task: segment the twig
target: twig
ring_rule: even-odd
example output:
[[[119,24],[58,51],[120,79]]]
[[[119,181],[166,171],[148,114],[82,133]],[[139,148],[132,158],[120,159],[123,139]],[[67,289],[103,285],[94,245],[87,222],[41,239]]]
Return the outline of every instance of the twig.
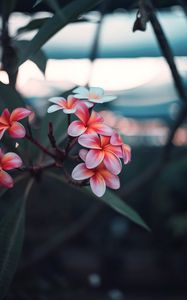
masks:
[[[41,150],[42,150],[42,152],[46,154],[55,159],[56,159],[56,155],[51,152],[45,147],[41,144],[35,139],[33,138],[35,137],[28,135],[30,134],[26,134],[25,137],[36,146]]]
[[[171,49],[168,42],[163,30],[158,20],[153,7],[151,1],[147,0],[140,0],[141,9],[145,8],[144,9],[151,23],[158,41],[160,47],[166,60],[168,63],[179,97],[183,102],[183,104],[176,120],[168,135],[167,141],[164,147],[162,157],[160,161],[153,164],[146,169],[142,175],[142,173],[129,183],[127,187],[123,188],[121,191],[121,196],[125,197],[129,196],[136,191],[141,188],[150,180],[155,176],[161,173],[163,169],[169,162],[171,158],[172,145],[172,141],[176,131],[186,118],[187,114],[187,98],[186,91],[179,73],[176,66]]]
[[[148,16],[158,42],[161,50],[169,66],[174,82],[176,89],[179,95],[180,100],[182,100],[186,105],[187,103],[187,95],[182,80],[175,63],[173,54],[170,46],[164,32],[156,15],[151,1],[149,0],[140,0],[141,6],[142,7],[143,6]]]
[[[58,165],[54,162],[46,162],[46,163],[35,166],[24,166],[21,168],[17,170],[28,172],[35,173],[36,173],[44,170],[50,168],[54,167],[58,167]]]

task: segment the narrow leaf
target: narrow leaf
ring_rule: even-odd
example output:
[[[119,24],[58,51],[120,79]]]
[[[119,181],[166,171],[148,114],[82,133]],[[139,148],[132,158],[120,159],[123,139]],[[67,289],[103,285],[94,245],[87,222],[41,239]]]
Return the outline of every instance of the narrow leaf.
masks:
[[[20,204],[20,199],[17,203],[16,207],[14,207],[14,211],[11,210],[1,224],[0,233],[0,289],[1,293],[0,296],[0,300],[5,297],[8,290],[14,274],[16,270],[22,247],[24,232],[24,208]]]
[[[0,82],[0,94],[1,106],[0,108],[2,108],[6,107],[10,109],[13,109],[17,107],[24,107],[25,105],[24,101],[22,97],[14,88],[7,84],[2,84],[4,83]]]
[[[30,57],[30,60],[32,60],[45,75],[45,73],[47,62],[47,58],[43,50],[41,49],[34,54]],[[16,45],[18,49],[18,56],[21,56],[22,54],[22,53],[29,43],[29,41],[25,40],[18,40],[20,41],[16,41]]]
[[[49,17],[44,17],[46,18],[41,18],[32,20],[24,26],[19,28],[18,27],[17,34],[19,34],[30,31],[37,30],[47,21],[51,18]]]
[[[82,192],[86,192],[90,196],[95,198],[103,202],[112,208],[116,211],[123,215],[135,223],[141,226],[147,230],[150,231],[150,229],[138,213],[115,194],[108,190],[106,192],[103,197],[99,198],[94,195],[91,191],[89,187],[82,187],[81,190]],[[54,172],[46,172],[46,175],[57,180],[61,181],[65,183],[66,182],[64,178],[63,177],[53,173]]]
[[[14,274],[17,268],[18,263],[20,256],[22,248],[24,235],[25,211],[25,203],[29,193],[31,186],[30,180],[25,191],[24,196],[19,199],[13,199],[16,200],[2,220],[0,224],[0,292],[0,300],[2,300],[6,295],[8,291]]]
[[[76,1],[72,1],[63,8],[51,18],[46,22],[44,24],[40,29],[38,32],[30,42],[22,54],[21,58],[19,60],[17,67],[22,64],[26,60],[31,58],[33,54],[35,54],[49,39],[61,29],[74,20],[77,19],[80,14],[84,13],[95,6],[99,3],[103,1],[104,0],[78,0],[80,1],[74,0]]]
[[[139,214],[132,208],[128,205],[120,198],[115,194],[109,190],[107,190],[103,197],[99,198],[97,199],[99,199],[108,205],[121,214],[125,216],[132,221],[137,224],[141,226],[147,230],[150,231],[150,229]]]

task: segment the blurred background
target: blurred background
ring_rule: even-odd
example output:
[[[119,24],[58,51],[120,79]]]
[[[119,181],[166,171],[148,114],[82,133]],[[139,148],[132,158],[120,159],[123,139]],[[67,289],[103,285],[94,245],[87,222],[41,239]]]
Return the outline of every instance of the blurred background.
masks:
[[[131,206],[136,209],[151,228],[151,233],[147,232],[101,203],[77,190],[44,176],[40,184],[35,183],[28,198],[25,239],[21,260],[8,296],[7,300],[46,299],[110,300],[187,299],[187,189],[186,185],[187,171],[187,130],[185,121],[176,131],[173,140],[172,157],[168,164],[162,162],[161,171],[154,174],[155,165],[160,162],[170,129],[176,121],[182,105],[166,60],[163,56],[152,27],[148,22],[146,32],[139,31],[131,32],[137,13],[137,3],[133,1],[105,1],[105,2],[83,16],[76,22],[69,24],[48,41],[43,47],[40,68],[31,60],[25,62],[19,69],[16,84],[16,88],[26,100],[28,105],[33,106],[41,118],[46,114],[49,97],[61,95],[79,85],[98,86],[110,93],[118,96],[117,100],[102,106],[102,114],[109,125],[120,130],[124,137],[124,141],[132,147],[132,162],[126,167],[121,177],[122,186],[118,194]],[[186,89],[187,86],[187,1],[154,1],[157,15],[175,58],[175,62]],[[38,32],[30,25],[35,20],[52,17],[52,11],[41,2],[33,8],[33,1],[20,1],[9,19],[10,35],[22,43],[32,38]],[[0,70],[0,81],[7,84],[9,80],[6,71]],[[2,200],[13,202],[14,192],[10,191]],[[63,5],[69,1],[61,1]],[[43,73],[41,65],[45,65]]]

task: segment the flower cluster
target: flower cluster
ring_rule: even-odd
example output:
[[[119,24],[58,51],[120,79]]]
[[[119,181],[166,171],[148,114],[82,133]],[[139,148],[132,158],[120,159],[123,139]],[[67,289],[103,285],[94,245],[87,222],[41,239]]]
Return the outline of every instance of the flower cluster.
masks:
[[[2,113],[0,117],[0,138],[1,140],[6,130],[8,133],[12,138],[23,138],[26,134],[24,126],[19,122],[18,121],[30,115],[31,111],[27,109],[23,108],[17,108],[10,113],[8,109],[6,107]],[[14,182],[12,178],[6,171],[21,167],[22,165],[22,161],[20,157],[15,153],[13,152],[9,152],[5,154],[1,148],[0,149],[0,185],[1,185],[7,188],[12,188],[14,184]]]
[[[107,187],[114,189],[118,189],[120,186],[119,175],[122,169],[122,164],[121,159],[125,165],[131,160],[131,150],[128,145],[124,144],[120,136],[117,131],[105,124],[103,119],[100,114],[93,109],[95,104],[108,102],[117,98],[114,96],[105,96],[103,89],[94,87],[87,89],[83,87],[80,87],[73,90],[74,95],[70,95],[67,99],[61,98],[52,98],[48,101],[55,103],[48,108],[48,112],[53,112],[62,109],[65,114],[73,114],[78,118],[69,124],[67,131],[69,136],[76,138],[79,144],[85,148],[79,151],[79,155],[83,162],[77,165],[72,172],[72,179],[81,181],[84,180],[89,180],[89,183],[94,194],[101,198],[105,192]]]

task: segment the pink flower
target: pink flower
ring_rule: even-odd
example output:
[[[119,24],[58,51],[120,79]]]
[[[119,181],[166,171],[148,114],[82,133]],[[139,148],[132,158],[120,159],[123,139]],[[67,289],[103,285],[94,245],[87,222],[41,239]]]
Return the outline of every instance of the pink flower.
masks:
[[[101,197],[103,196],[106,190],[106,186],[112,189],[119,189],[120,185],[119,177],[111,173],[107,170],[103,164],[101,164],[97,167],[92,169],[87,168],[87,167],[85,163],[79,163],[73,170],[72,174],[72,178],[75,180],[82,180],[89,179],[89,181],[91,188],[93,192],[96,196]],[[80,152],[80,156],[84,161],[85,159],[88,151],[83,149]]]
[[[79,101],[79,100],[74,97],[73,95],[69,95],[67,99],[67,101],[65,98],[61,97],[54,97],[49,99],[50,102],[54,103],[56,103],[48,108],[48,113],[51,113],[62,109],[65,114],[70,114],[75,113],[77,105]]]
[[[79,87],[72,91],[75,93],[75,97],[79,99],[89,99],[87,100],[93,103],[104,103],[112,101],[116,99],[118,97],[109,95],[104,95],[104,91],[102,88],[98,87],[90,87],[90,89],[88,89],[84,87]]]
[[[5,131],[8,130],[9,135],[14,138],[23,138],[25,135],[26,134],[25,129],[21,123],[17,122],[17,121],[22,119],[28,116],[32,113],[30,110],[23,108],[17,108],[13,110],[11,114],[10,113],[8,109],[4,109],[4,110],[0,117],[0,139],[1,139]]]
[[[122,166],[121,162],[119,158],[120,157],[122,156],[122,151],[121,146],[115,146],[111,144],[110,143],[110,137],[104,136],[99,136],[96,134],[84,134],[80,136],[78,140],[79,144],[85,147],[90,149],[87,154],[86,157],[85,163],[87,168],[90,169],[97,167],[99,164],[103,162],[105,166],[112,174],[117,175],[121,172]]]
[[[131,160],[131,149],[129,145],[123,143],[123,142],[120,136],[117,132],[114,131],[110,139],[110,143],[114,146],[120,146],[122,151],[122,156],[118,156],[122,158],[123,158],[124,164],[126,164],[130,162]]]
[[[68,130],[68,134],[71,136],[75,137],[79,136],[84,133],[97,133],[102,134],[107,136],[111,136],[113,131],[111,128],[103,123],[104,122],[103,118],[95,111],[93,109],[90,115],[90,113],[87,106],[83,103],[79,103],[76,110],[75,115],[80,119],[75,121],[74,121],[69,125]]]
[[[0,148],[0,185],[1,185],[7,188],[12,188],[14,184],[12,177],[5,171],[10,170],[15,168],[19,168],[22,164],[22,161],[20,157],[16,154],[12,152],[11,152],[4,154],[2,150]]]

